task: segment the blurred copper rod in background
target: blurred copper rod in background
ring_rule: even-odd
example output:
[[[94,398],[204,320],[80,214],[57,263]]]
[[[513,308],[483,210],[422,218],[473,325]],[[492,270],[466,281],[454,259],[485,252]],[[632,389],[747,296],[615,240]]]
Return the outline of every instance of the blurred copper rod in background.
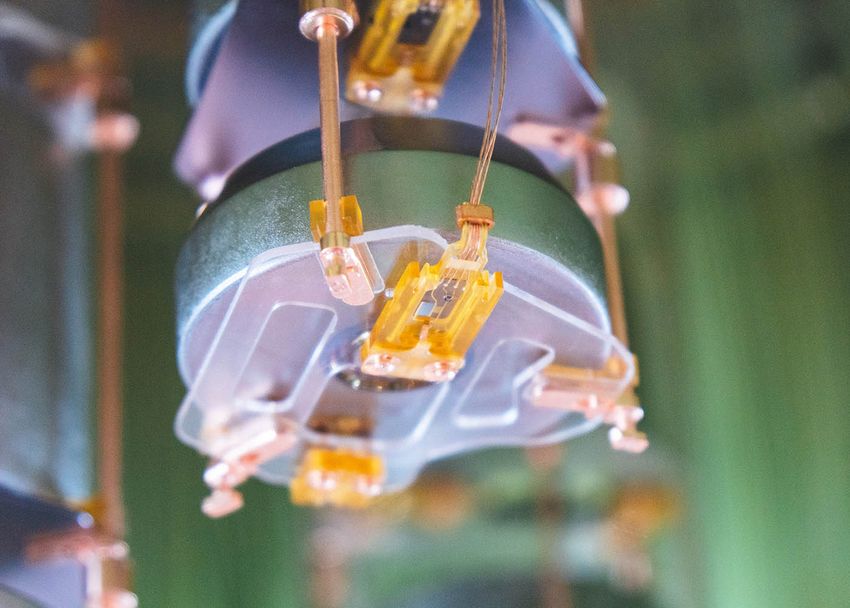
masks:
[[[629,344],[616,232],[615,219],[607,210],[604,205],[597,205],[596,217],[592,218],[601,238],[605,271],[608,306],[613,335],[625,346]],[[586,70],[592,76],[595,70],[595,60],[591,36],[587,24],[587,14],[583,0],[565,0],[565,11],[579,50],[579,56]],[[590,162],[591,150],[589,144],[588,137],[581,135],[576,149],[575,172],[576,192],[590,186],[591,173]],[[607,118],[604,114],[596,123],[589,137],[603,137]]]

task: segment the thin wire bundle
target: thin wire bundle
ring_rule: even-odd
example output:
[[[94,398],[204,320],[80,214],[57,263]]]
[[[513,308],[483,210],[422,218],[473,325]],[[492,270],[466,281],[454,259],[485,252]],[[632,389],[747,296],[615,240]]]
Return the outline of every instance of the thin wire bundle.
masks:
[[[498,133],[498,128],[501,116],[505,92],[507,68],[507,40],[505,6],[504,0],[493,0],[492,29],[491,78],[488,100],[488,109],[484,135],[474,178],[472,184],[469,200],[470,205],[479,205],[481,199]],[[496,87],[497,71],[499,84],[495,113],[493,109],[493,101]]]

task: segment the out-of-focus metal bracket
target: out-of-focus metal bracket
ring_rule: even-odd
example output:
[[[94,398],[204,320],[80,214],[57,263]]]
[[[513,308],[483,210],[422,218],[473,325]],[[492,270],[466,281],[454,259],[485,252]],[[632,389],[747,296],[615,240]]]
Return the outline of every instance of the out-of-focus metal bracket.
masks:
[[[193,51],[189,69],[205,76],[196,78],[189,74],[186,82],[196,83],[189,96],[198,102],[174,163],[181,179],[195,186],[206,199],[215,198],[228,174],[261,151],[286,138],[319,126],[318,92],[315,83],[315,48],[300,35],[298,3],[261,0],[241,0],[237,6],[225,5],[219,19],[209,20],[221,42],[204,46],[209,50],[201,58]],[[509,66],[502,130],[508,134],[513,124],[530,122],[561,127],[587,128],[603,108],[606,99],[578,61],[574,41],[561,15],[545,0],[518,0],[507,3]],[[444,97],[433,116],[479,125],[484,122],[489,82],[491,3],[482,2],[482,17],[446,86]],[[564,170],[569,159],[542,149],[535,151],[552,172]],[[340,114],[342,121],[372,115],[368,109],[343,101]],[[359,31],[341,43],[341,69],[345,78],[347,56],[358,42]],[[368,2],[359,2],[361,12],[368,12]]]

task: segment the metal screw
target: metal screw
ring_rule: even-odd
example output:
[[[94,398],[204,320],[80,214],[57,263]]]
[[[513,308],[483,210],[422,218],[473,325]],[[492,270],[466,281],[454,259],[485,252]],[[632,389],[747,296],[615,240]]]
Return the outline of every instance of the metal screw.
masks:
[[[454,363],[443,361],[439,361],[426,366],[424,373],[427,380],[434,382],[441,382],[453,380],[460,368]]]
[[[410,102],[411,110],[418,113],[426,113],[434,111],[438,106],[439,99],[436,95],[422,89],[416,89],[411,93]]]
[[[361,102],[377,103],[383,98],[383,91],[379,84],[374,82],[367,82],[359,80],[352,84],[352,91],[356,99]]]

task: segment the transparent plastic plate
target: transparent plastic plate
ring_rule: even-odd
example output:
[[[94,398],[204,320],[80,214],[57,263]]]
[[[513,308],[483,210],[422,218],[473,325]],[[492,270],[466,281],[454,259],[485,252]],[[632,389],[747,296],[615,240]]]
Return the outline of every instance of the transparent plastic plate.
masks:
[[[261,416],[283,417],[292,423],[299,437],[295,449],[261,466],[257,476],[271,483],[289,483],[305,445],[324,445],[366,450],[382,455],[386,463],[388,492],[408,485],[427,462],[467,451],[496,446],[528,446],[560,442],[592,430],[600,423],[577,413],[535,406],[529,399],[529,386],[537,374],[551,364],[598,369],[612,356],[623,359],[628,368],[621,380],[624,391],[634,374],[631,355],[609,332],[571,313],[577,279],[553,260],[544,279],[523,276],[520,281],[555,299],[549,302],[507,280],[522,273],[514,245],[490,247],[490,271],[508,268],[503,295],[466,357],[466,364],[453,381],[436,385],[368,377],[359,372],[359,346],[387,299],[382,292],[368,305],[351,308],[330,296],[320,270],[315,242],[267,250],[252,261],[239,282],[179,410],[175,427],[180,440],[209,455],[211,441],[205,428]],[[408,261],[436,262],[447,243],[437,232],[416,226],[403,226],[366,233],[356,241],[367,243],[387,286],[392,287]],[[369,438],[333,435],[316,431],[310,424],[311,419],[341,415],[367,419],[372,429]]]

